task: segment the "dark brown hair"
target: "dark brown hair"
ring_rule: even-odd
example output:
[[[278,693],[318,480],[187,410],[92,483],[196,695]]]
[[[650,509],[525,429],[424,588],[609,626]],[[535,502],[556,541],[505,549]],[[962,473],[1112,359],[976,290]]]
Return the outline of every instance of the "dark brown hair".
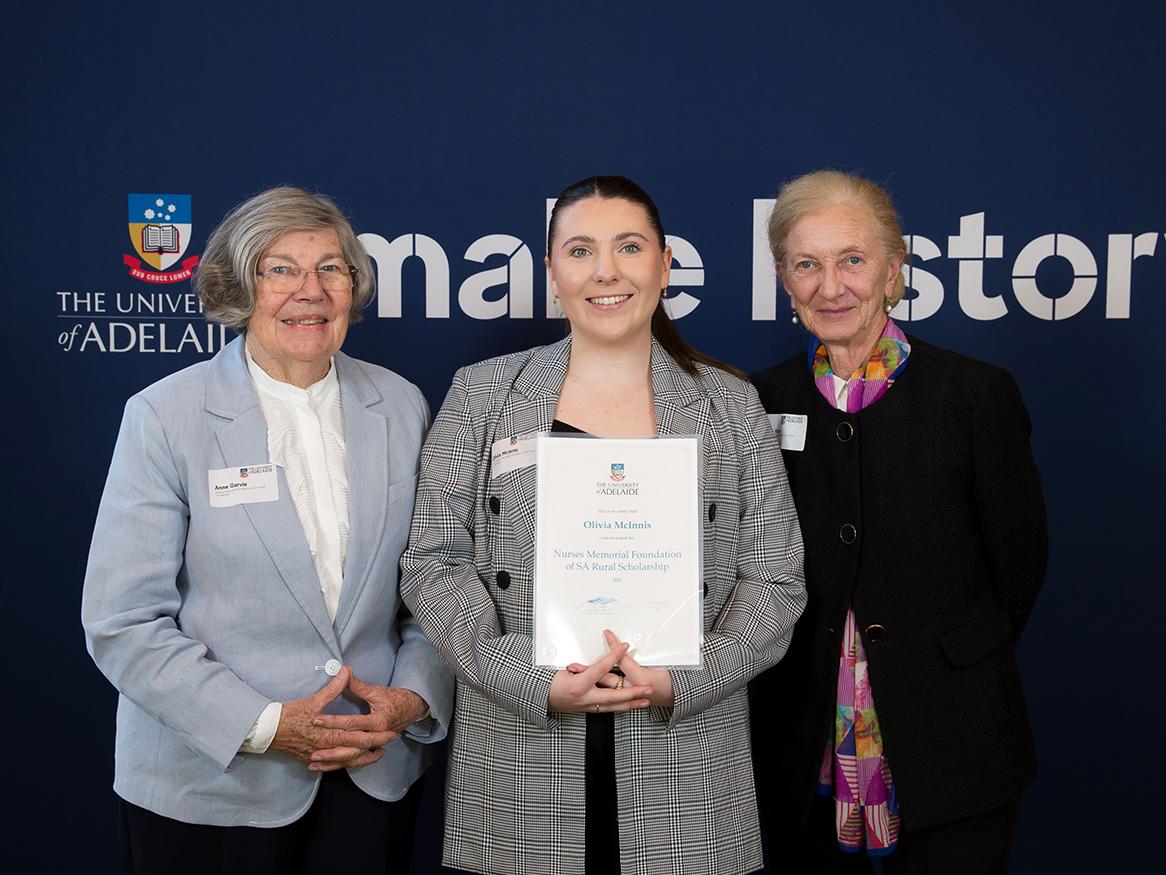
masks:
[[[579,202],[592,198],[626,201],[640,206],[645,210],[649,224],[656,234],[661,251],[665,248],[665,237],[658,208],[647,192],[630,179],[620,176],[592,176],[569,185],[560,193],[553,208],[548,225],[547,242],[547,254],[550,255],[561,211]],[[741,371],[700,352],[684,341],[664,307],[662,296],[652,315],[651,330],[654,337],[684,371],[695,377],[699,376],[697,363],[720,369],[743,379],[748,379]]]

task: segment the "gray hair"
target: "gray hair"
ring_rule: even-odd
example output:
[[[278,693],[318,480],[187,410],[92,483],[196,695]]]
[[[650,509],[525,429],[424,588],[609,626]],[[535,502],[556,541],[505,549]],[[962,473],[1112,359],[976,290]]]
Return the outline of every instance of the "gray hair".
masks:
[[[268,248],[281,236],[291,232],[324,229],[334,230],[339,236],[345,261],[355,269],[352,304],[349,322],[359,321],[362,310],[374,293],[374,282],[371,262],[348,221],[330,198],[294,187],[283,186],[269,189],[249,198],[229,212],[211,234],[195,273],[194,286],[208,319],[244,333],[255,308],[255,286],[259,261]]]
[[[768,226],[769,245],[776,263],[782,266],[786,255],[786,240],[794,225],[808,214],[837,205],[855,205],[863,207],[871,213],[877,227],[877,233],[888,258],[906,259],[907,253],[898,216],[887,192],[876,183],[855,175],[835,170],[819,170],[798,177],[784,184],[780,190]],[[896,280],[890,299],[892,305],[897,304],[904,294],[905,282],[901,272]]]

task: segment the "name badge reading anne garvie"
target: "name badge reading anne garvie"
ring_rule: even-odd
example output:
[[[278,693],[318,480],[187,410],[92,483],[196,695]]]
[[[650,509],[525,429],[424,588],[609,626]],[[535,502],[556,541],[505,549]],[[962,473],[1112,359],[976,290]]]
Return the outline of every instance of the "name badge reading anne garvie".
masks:
[[[276,467],[272,462],[263,464],[208,470],[209,500],[211,507],[222,508],[248,503],[278,501],[278,483],[276,473]]]

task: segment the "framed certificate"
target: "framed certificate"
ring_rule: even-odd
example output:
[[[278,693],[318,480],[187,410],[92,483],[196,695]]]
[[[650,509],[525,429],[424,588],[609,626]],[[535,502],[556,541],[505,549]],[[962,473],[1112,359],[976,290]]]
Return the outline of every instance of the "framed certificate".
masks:
[[[642,665],[699,668],[702,637],[701,523],[698,469],[700,438],[687,436],[637,439],[603,439],[542,433],[536,437],[537,489],[536,551],[534,569],[534,661],[538,666],[563,667],[572,663],[590,664],[607,651],[603,630],[610,629],[623,641],[630,642],[630,653]]]

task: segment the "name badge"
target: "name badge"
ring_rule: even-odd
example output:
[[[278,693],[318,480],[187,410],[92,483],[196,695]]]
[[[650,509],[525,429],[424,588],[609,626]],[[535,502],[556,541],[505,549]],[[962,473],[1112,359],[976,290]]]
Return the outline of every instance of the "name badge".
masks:
[[[510,437],[495,441],[492,445],[491,458],[491,480],[510,472],[523,468],[533,466],[536,461],[535,453],[537,432]]]
[[[278,484],[275,465],[270,462],[256,465],[208,470],[209,497],[210,505],[217,508],[230,507],[246,503],[273,502],[278,500]]]
[[[808,421],[808,415],[802,414],[768,414],[768,418],[777,436],[782,450],[803,451],[805,443]]]

